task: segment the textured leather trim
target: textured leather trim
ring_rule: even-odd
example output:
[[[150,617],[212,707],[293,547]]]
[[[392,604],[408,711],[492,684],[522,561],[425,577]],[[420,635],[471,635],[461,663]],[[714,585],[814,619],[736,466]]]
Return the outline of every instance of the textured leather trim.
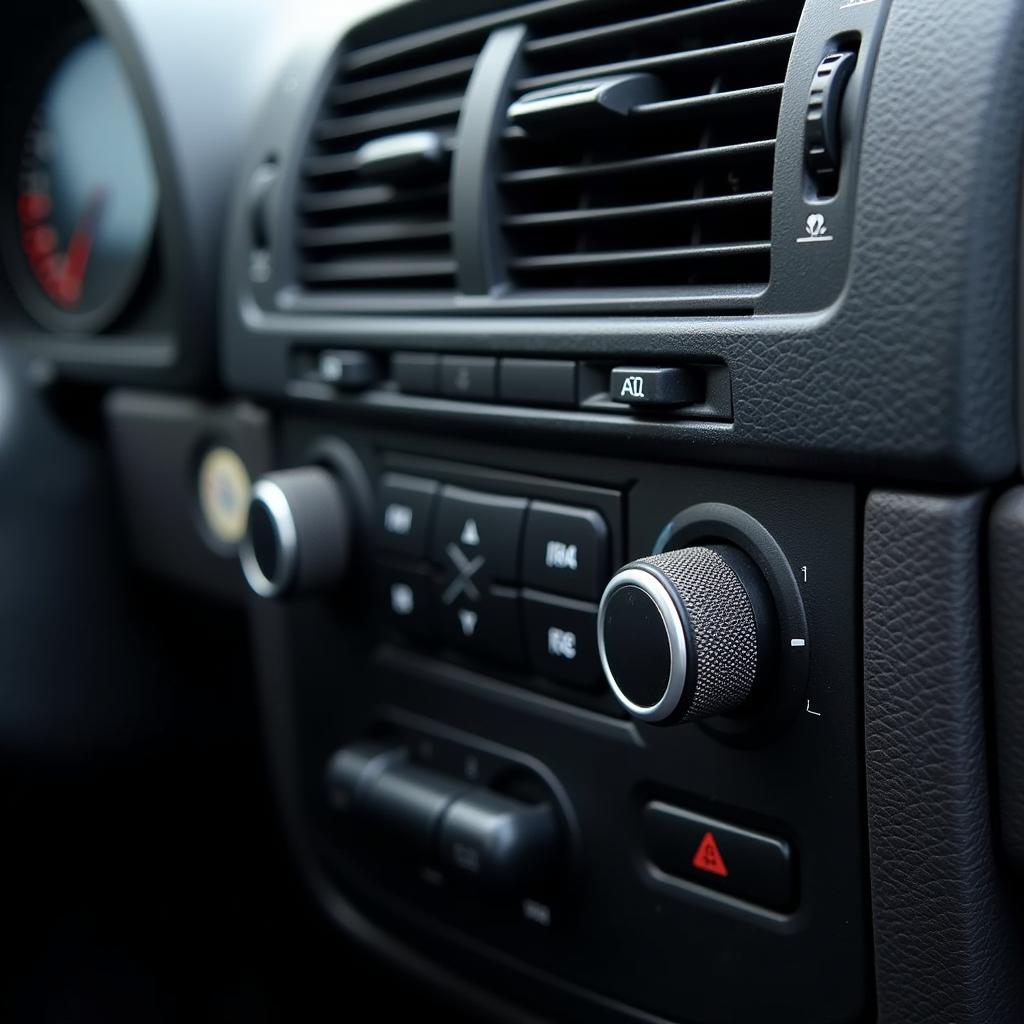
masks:
[[[864,698],[869,839],[879,1020],[893,1022],[991,1022],[1024,1020],[1019,983],[1019,956],[1007,891],[996,864],[986,741],[980,589],[983,494],[953,498],[874,492],[866,503],[864,550]]]
[[[1024,487],[1018,487],[1003,495],[994,506],[989,528],[989,552],[991,624],[994,688],[994,717],[996,730],[1001,837],[1004,849],[1018,870],[1024,870]]]

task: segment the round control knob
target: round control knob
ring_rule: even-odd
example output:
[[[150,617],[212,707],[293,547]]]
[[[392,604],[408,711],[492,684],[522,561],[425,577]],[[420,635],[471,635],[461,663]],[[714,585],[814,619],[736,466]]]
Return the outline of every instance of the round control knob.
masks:
[[[599,652],[605,675],[617,699],[632,716],[650,722],[690,721],[735,711],[755,694],[775,655],[775,615],[767,584],[754,563],[743,552],[726,545],[694,546],[641,559],[622,568],[610,581],[601,600],[598,619]]]
[[[352,519],[345,493],[337,476],[321,466],[309,466],[271,473],[259,478],[253,487],[249,509],[247,530],[239,549],[242,569],[249,586],[259,596],[268,598],[328,590],[340,582],[348,566],[351,548]]]

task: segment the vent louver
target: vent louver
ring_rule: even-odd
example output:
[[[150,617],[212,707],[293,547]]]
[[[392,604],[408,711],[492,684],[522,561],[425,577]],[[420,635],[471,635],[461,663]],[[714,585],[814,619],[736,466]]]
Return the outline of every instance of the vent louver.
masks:
[[[629,288],[767,284],[769,274],[773,160],[783,81],[804,0],[718,0],[714,2],[637,0],[629,5],[595,1],[573,4],[564,25],[548,17],[533,21],[524,54],[524,73],[514,85],[517,100],[586,83],[641,86],[636,104],[599,124],[568,118],[548,131],[535,130],[524,117],[504,129],[499,182],[510,279],[520,288]]]
[[[455,272],[449,217],[449,165],[455,145],[455,131],[469,77],[484,36],[477,32],[450,38],[435,34],[369,46],[346,53],[335,79],[329,87],[313,129],[298,196],[298,278],[306,289],[338,292],[425,291],[454,288]]]

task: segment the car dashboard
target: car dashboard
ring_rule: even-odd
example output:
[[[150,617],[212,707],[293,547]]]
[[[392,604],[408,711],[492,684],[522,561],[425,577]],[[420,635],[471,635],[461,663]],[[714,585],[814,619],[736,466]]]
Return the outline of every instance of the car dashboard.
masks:
[[[262,971],[318,980],[308,1004],[262,1004],[269,1020],[343,1013],[369,999],[387,1016],[435,1000],[458,1020],[647,1021],[1009,1021],[1021,1018],[1019,876],[1024,867],[1020,563],[1024,544],[1017,372],[1024,10],[1009,0],[921,5],[907,0],[472,0],[273,5],[49,0],[8,15],[0,163],[0,427],[5,583],[0,584],[0,734],[24,865],[38,849],[26,810],[101,762],[123,781],[161,749],[158,794],[183,775],[214,846],[256,858],[233,907],[216,909],[236,863],[189,862],[207,912],[243,950],[289,933],[301,948],[268,953]],[[242,789],[250,834],[220,817]],[[144,998],[132,1019],[163,1019]],[[212,1019],[259,1018],[220,1006]]]

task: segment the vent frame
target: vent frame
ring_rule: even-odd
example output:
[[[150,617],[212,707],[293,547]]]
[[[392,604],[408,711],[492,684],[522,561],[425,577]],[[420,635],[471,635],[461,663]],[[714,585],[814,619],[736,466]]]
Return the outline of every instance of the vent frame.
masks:
[[[277,293],[290,311],[314,313],[348,312],[451,313],[495,314],[506,313],[617,313],[750,314],[762,302],[770,286],[769,273],[719,282],[652,284],[641,281],[621,287],[612,282],[576,287],[570,282],[549,286],[537,286],[518,280],[498,220],[508,214],[504,198],[480,206],[481,218],[467,230],[490,230],[499,240],[498,267],[487,288],[480,290],[463,288],[456,257],[446,286],[428,290],[396,286],[382,289],[309,289],[302,285],[298,234],[294,235],[291,255],[295,272]],[[379,49],[399,53],[410,38],[438,36],[440,30],[428,28],[403,39],[368,41],[361,37],[358,50],[351,47],[352,33],[339,46],[330,72],[322,81],[311,113],[311,129],[319,120],[327,95],[350,65],[351,55]],[[481,47],[496,29],[529,22],[531,15],[557,11],[562,15],[603,5],[601,0],[540,0],[467,20],[488,23],[477,39]],[[773,240],[771,188],[738,201],[765,204],[764,232],[757,250],[767,257]],[[775,141],[774,137],[753,141],[769,164],[769,176],[774,175]],[[727,205],[729,196],[683,197],[677,202],[706,206]],[[458,257],[457,235],[468,228],[451,218],[453,252]],[[717,0],[714,6],[756,5],[759,0]],[[778,127],[780,96],[774,98],[773,129]],[[481,175],[494,176],[502,172],[493,167],[477,169]],[[797,20],[803,3],[793,0],[789,5]],[[777,84],[780,95],[787,71],[784,65]],[[730,46],[758,46],[758,39]],[[503,280],[503,268],[511,267],[510,280]],[[300,141],[308,147],[310,134],[303,134]],[[537,270],[543,269],[544,259],[536,259]],[[790,47],[796,31],[787,34]],[[296,182],[296,199],[301,185],[301,177]],[[700,7],[708,5],[708,0],[696,0]],[[365,38],[364,24],[356,30]],[[418,45],[411,50],[425,51]]]

